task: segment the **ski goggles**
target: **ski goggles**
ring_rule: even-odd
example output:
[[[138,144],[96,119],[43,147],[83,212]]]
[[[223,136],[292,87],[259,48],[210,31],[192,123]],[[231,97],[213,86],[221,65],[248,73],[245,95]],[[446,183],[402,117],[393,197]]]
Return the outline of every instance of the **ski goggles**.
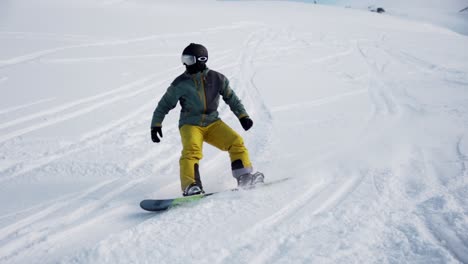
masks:
[[[204,57],[204,56],[196,58],[198,57],[191,55],[182,55],[181,59],[182,63],[189,66],[194,64],[198,61],[197,60],[201,62],[206,62],[208,59],[208,57]]]

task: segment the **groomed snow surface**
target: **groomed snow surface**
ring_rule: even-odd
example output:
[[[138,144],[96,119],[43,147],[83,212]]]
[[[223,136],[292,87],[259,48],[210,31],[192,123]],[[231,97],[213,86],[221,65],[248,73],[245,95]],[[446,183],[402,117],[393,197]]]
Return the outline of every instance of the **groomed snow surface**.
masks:
[[[0,1],[0,263],[468,263],[468,37],[445,28],[416,20],[338,7],[279,1],[249,1],[113,0],[38,0]],[[251,191],[226,192],[162,213],[143,212],[138,205],[141,199],[179,196],[178,162],[181,147],[177,124],[179,107],[173,110],[163,123],[164,138],[160,144],[150,142],[149,127],[154,107],[173,79],[185,70],[179,61],[181,50],[191,42],[203,43],[210,52],[209,67],[226,75],[254,121],[254,127],[246,133],[223,101],[220,108],[222,119],[244,136],[256,169],[265,173],[267,181],[290,177],[288,181]],[[227,154],[205,144],[201,171],[206,192],[235,187]]]

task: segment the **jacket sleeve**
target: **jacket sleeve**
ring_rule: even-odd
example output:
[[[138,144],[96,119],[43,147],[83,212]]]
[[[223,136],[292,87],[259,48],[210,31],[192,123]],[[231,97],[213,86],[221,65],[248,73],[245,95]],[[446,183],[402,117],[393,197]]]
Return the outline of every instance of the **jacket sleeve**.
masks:
[[[228,79],[224,77],[224,84],[221,93],[223,99],[229,106],[232,112],[240,119],[244,117],[249,116],[248,115],[241,101],[235,93],[230,86],[229,81]]]
[[[154,111],[151,124],[151,128],[154,127],[161,127],[163,121],[165,117],[171,109],[172,110],[176,106],[179,99],[179,97],[176,92],[177,90],[176,86],[172,85],[167,89],[167,90],[165,94],[163,95]]]

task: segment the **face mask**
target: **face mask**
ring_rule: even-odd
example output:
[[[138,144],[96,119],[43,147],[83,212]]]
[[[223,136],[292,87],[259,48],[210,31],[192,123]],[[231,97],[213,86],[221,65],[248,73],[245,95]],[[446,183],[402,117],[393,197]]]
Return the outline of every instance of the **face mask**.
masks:
[[[190,65],[186,65],[186,69],[189,74],[194,74],[202,71],[206,69],[206,64],[203,62],[197,62],[197,63]]]

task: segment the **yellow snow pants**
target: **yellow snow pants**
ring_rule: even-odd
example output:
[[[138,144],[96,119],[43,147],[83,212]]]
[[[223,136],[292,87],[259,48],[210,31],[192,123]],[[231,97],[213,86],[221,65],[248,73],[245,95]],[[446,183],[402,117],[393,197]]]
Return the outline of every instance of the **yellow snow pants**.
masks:
[[[223,151],[228,151],[232,164],[233,176],[236,177],[242,174],[252,172],[252,165],[250,161],[248,151],[245,146],[241,136],[221,120],[219,120],[205,127],[190,125],[183,125],[180,129],[181,138],[183,147],[180,160],[180,175],[182,192],[186,187],[195,182],[201,185],[200,175],[198,171],[199,162],[203,156],[202,152],[203,142],[206,142]]]

